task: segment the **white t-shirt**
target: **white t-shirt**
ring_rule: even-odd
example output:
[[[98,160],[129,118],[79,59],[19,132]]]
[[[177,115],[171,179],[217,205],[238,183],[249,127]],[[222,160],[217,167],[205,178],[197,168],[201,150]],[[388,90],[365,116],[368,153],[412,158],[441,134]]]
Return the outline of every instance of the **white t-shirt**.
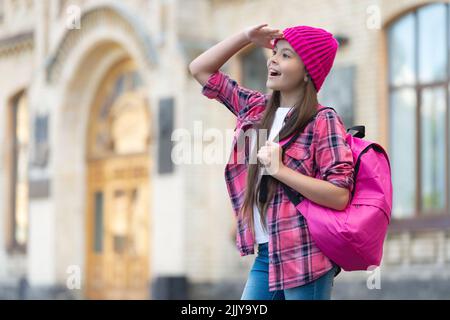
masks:
[[[271,141],[277,136],[281,129],[283,125],[284,120],[291,107],[278,107],[276,112],[272,126],[269,132],[268,140]],[[260,217],[260,213],[255,203],[253,207],[254,220],[255,224],[255,241],[258,243],[265,243],[269,241],[269,237],[267,232],[263,228],[263,226]],[[252,143],[252,151],[255,146],[256,142],[256,138],[257,137],[253,136]],[[258,172],[258,183],[262,175]]]

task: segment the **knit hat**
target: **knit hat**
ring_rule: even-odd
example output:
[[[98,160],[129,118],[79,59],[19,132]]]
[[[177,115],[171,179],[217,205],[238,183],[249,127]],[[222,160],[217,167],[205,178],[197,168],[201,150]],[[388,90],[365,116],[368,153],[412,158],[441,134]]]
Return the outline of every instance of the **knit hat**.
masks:
[[[333,64],[338,47],[338,43],[331,33],[323,29],[309,26],[295,26],[283,30],[283,37],[274,39],[273,44],[274,48],[278,40],[285,39],[297,53],[302,60],[312,80],[317,92],[319,91]]]

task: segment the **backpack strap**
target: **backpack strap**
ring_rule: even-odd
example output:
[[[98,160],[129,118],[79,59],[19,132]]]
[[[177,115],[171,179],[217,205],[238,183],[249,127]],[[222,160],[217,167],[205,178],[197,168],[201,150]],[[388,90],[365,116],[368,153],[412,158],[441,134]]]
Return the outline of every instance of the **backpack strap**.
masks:
[[[290,201],[294,204],[295,208],[301,201],[300,200],[300,198],[304,196],[300,193],[287,186],[287,185],[280,181],[284,191],[288,197]]]
[[[296,141],[298,137],[302,132],[301,131],[297,131],[288,142],[282,145],[282,149],[284,150],[291,144],[295,141]],[[330,107],[325,107],[320,109],[310,118],[305,126],[305,127],[316,118],[319,112],[326,109],[331,109],[336,112],[334,108]]]
[[[360,138],[364,138],[365,136],[365,126],[361,125],[357,126],[354,126],[350,128],[347,129],[347,133],[350,133],[352,136]]]
[[[301,202],[300,199],[301,194],[280,181],[281,184],[286,194],[292,203],[296,206]],[[350,133],[352,136],[360,138],[364,138],[365,136],[365,126],[361,125],[357,125],[347,129],[347,133]],[[355,188],[353,188],[351,195],[351,199],[353,199]],[[355,168],[355,172],[357,172],[357,170],[359,166],[359,160]]]
[[[263,203],[267,202],[268,188],[268,183],[269,179],[273,179],[274,178],[270,175],[265,174],[261,178],[259,192],[259,201]],[[299,136],[299,135],[303,132],[299,131],[292,136],[289,141],[281,146],[284,152],[289,145],[296,141]],[[317,116],[320,111],[327,109],[332,109],[335,113],[336,111],[334,108],[330,107],[325,107],[320,109],[311,117],[307,123],[308,124],[314,120]],[[293,197],[298,198],[298,196],[294,194],[293,193],[292,188],[290,192],[291,193]],[[283,187],[288,187],[283,183],[282,183]],[[305,127],[307,126],[306,124]]]

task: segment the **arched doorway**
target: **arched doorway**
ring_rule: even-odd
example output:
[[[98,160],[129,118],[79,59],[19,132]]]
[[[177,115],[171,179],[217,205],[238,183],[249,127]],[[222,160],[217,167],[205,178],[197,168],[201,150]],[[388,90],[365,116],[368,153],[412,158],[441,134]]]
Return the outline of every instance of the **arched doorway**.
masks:
[[[149,198],[150,191],[149,170],[151,163],[148,150],[150,121],[141,78],[133,61],[127,58],[111,68],[102,80],[92,104],[89,119],[87,139],[86,237],[86,297],[93,299],[149,299],[148,283],[149,279]]]

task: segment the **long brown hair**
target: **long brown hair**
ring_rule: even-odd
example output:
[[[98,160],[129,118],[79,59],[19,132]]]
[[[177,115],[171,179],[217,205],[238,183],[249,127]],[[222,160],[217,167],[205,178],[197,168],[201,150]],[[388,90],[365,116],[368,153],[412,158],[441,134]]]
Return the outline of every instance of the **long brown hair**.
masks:
[[[269,177],[267,187],[267,199],[263,204],[259,200],[259,195],[260,184],[257,179],[258,173],[263,167],[259,160],[248,163],[248,169],[245,193],[242,207],[240,212],[248,223],[253,233],[254,231],[253,206],[255,201],[260,213],[261,221],[265,230],[267,230],[266,219],[266,213],[268,205],[274,196],[276,191],[277,184],[274,178]],[[308,74],[308,81],[304,82],[302,78],[299,90],[303,90],[302,100],[296,102],[293,108],[291,115],[287,120],[278,135],[278,142],[298,131],[303,131],[311,117],[316,114],[317,106],[318,105],[317,92]],[[261,129],[266,129],[268,131],[272,124],[275,116],[276,110],[280,105],[281,92],[275,89],[271,94],[261,120],[256,126],[257,132]],[[267,135],[261,134],[256,134],[256,147],[251,150],[251,159],[257,159],[256,154],[261,146],[265,145]]]

